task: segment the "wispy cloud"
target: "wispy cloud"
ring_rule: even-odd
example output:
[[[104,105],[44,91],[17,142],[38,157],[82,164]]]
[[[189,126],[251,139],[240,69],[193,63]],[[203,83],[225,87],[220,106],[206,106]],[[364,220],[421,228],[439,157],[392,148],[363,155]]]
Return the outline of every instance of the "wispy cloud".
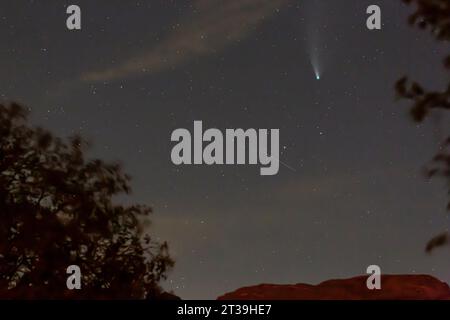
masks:
[[[222,49],[231,43],[244,37],[253,31],[268,18],[273,15],[286,0],[198,0],[195,4],[196,8],[195,12],[184,19],[177,30],[172,31],[154,47],[148,51],[132,57],[111,67],[102,70],[86,72],[81,77],[83,81],[91,82],[100,81],[110,81],[138,75],[143,72],[154,73],[176,66],[198,56],[212,54]]]

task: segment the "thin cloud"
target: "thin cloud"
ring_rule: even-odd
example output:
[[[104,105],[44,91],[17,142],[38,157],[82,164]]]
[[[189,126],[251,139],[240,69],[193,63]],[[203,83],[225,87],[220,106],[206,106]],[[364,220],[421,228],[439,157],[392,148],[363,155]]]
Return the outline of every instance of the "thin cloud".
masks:
[[[101,70],[84,73],[81,77],[82,81],[90,82],[115,80],[138,75],[145,72],[150,73],[156,73],[183,63],[195,57],[215,53],[235,41],[241,39],[253,31],[268,18],[272,16],[286,0],[197,0],[195,13],[186,18],[179,29],[172,32],[158,44],[147,52],[130,58],[112,67]]]

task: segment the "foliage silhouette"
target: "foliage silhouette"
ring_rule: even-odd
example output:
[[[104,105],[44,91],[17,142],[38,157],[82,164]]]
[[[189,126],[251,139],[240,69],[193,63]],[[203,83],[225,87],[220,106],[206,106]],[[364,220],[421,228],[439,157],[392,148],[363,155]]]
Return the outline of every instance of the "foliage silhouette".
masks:
[[[106,163],[100,160],[86,160],[84,154],[86,143],[78,136],[71,138],[70,144],[40,128],[32,128],[27,123],[27,113],[24,107],[14,103],[8,106],[0,104],[0,299],[24,298],[29,299],[127,299],[160,298],[163,293],[159,285],[174,264],[169,255],[167,243],[158,243],[143,231],[151,211],[149,207],[138,205],[124,206],[113,203],[113,196],[130,192],[130,177],[124,174],[120,165]],[[66,268],[72,264],[79,265],[82,273],[82,290],[68,290],[66,286]]]
[[[399,97],[408,99],[413,102],[410,113],[414,121],[421,122],[425,120],[433,110],[450,110],[450,81],[447,85],[446,89],[442,91],[430,90],[426,89],[421,85],[414,81],[410,81],[407,77],[403,77],[396,83],[396,90]],[[450,39],[450,0],[401,0],[407,4],[415,4],[415,11],[409,18],[409,23],[422,29],[430,31],[438,41],[448,42]],[[426,174],[430,177],[439,176],[443,177],[447,180],[448,188],[448,192],[450,195],[450,136],[441,145],[438,152],[426,170]],[[426,251],[430,252],[434,249],[448,243],[449,239],[448,233],[443,233],[430,240],[426,247]],[[450,71],[450,54],[444,58],[444,67]],[[447,210],[450,211],[450,201],[447,205]]]

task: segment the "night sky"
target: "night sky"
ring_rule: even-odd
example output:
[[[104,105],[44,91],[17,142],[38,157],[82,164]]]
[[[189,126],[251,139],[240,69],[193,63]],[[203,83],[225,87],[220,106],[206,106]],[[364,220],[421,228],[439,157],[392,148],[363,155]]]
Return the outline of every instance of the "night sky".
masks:
[[[121,1],[117,0],[63,1],[2,0],[0,4],[0,101],[18,101],[31,109],[31,121],[65,137],[79,133],[93,143],[89,156],[121,162],[132,176],[133,194],[117,201],[146,203],[154,208],[152,234],[169,243],[176,265],[164,287],[184,298],[212,298],[240,287],[260,283],[316,283],[332,278],[349,277],[364,274],[368,265],[379,264],[383,273],[427,273],[450,282],[449,250],[439,250],[430,256],[423,252],[428,239],[449,228],[449,221],[445,211],[447,196],[443,180],[426,181],[420,170],[434,154],[447,127],[437,118],[422,125],[415,125],[408,116],[408,103],[395,100],[394,83],[405,73],[432,88],[441,89],[449,78],[440,64],[448,47],[437,44],[430,34],[407,26],[408,8],[398,0],[275,0]],[[170,159],[172,131],[178,128],[193,130],[193,120],[202,120],[205,128],[280,128],[280,159],[284,164],[276,176],[260,176],[258,166],[174,166]],[[68,31],[66,27],[66,6],[76,4],[82,8],[82,31]],[[382,31],[369,31],[366,27],[366,9],[372,3],[382,7]],[[320,71],[321,80],[316,80],[312,62]]]

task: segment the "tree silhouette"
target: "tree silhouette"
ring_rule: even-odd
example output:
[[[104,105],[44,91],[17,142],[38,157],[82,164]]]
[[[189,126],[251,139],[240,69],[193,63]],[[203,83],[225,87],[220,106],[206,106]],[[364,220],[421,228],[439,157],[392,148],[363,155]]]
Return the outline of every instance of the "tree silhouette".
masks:
[[[23,107],[17,104],[0,105],[0,298],[57,299],[77,298],[86,299],[125,299],[160,298],[162,293],[159,284],[173,265],[166,243],[158,243],[143,231],[151,211],[148,207],[139,205],[124,206],[113,203],[113,196],[130,192],[130,177],[124,174],[120,165],[106,163],[100,160],[86,160],[84,154],[86,143],[78,136],[71,138],[69,144],[40,128],[32,128],[27,123],[27,113]],[[66,284],[66,268],[70,265],[79,265],[82,275],[82,290],[68,290]]]
[[[421,122],[425,120],[433,110],[450,110],[450,81],[445,90],[441,91],[426,89],[421,85],[414,81],[410,81],[407,77],[403,77],[396,83],[396,91],[401,98],[405,98],[411,100],[413,104],[410,110],[411,115],[414,121]],[[405,3],[415,5],[415,11],[409,18],[409,23],[422,29],[430,31],[438,41],[448,42],[450,39],[450,0],[401,0]],[[437,154],[426,169],[426,173],[429,177],[440,176],[446,179],[448,186],[448,191],[450,195],[450,136],[441,145]],[[448,233],[444,233],[435,237],[427,244],[426,251],[430,252],[435,248],[448,243],[449,239]],[[444,60],[444,67],[450,71],[450,53]],[[450,211],[450,201],[447,205],[447,210]]]

